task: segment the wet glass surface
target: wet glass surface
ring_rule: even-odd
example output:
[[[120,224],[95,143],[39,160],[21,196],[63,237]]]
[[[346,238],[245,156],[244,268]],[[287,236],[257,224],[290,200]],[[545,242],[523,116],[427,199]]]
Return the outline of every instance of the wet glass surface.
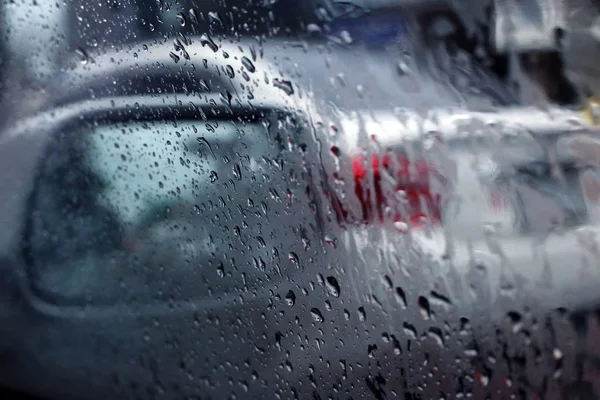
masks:
[[[594,6],[583,19],[582,4],[532,1],[516,4],[538,10],[538,25],[500,19],[512,2],[376,1],[349,2],[124,0],[88,3],[78,1],[56,4],[4,2],[0,10],[0,160],[0,387],[48,399],[244,399],[248,398],[409,399],[596,399],[600,393],[598,336],[600,257],[598,245],[600,144],[594,106],[596,72],[576,57],[593,60]],[[559,49],[541,40],[559,33],[565,45]],[[502,28],[507,43],[490,32]]]

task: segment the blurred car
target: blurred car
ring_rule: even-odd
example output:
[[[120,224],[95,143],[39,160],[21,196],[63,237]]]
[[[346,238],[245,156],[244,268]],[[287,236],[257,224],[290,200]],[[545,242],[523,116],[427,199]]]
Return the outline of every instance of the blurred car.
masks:
[[[483,263],[491,263],[488,273],[491,277],[502,272],[504,267],[510,267],[516,280],[535,281],[548,278],[561,283],[543,298],[555,305],[595,299],[593,284],[586,295],[580,275],[565,267],[566,259],[576,259],[581,256],[580,234],[598,224],[593,202],[586,195],[582,183],[584,175],[590,171],[590,164],[570,149],[571,142],[579,137],[593,136],[583,117],[566,110],[543,111],[525,108],[507,108],[496,112],[450,111],[439,110],[426,119],[408,110],[395,115],[382,113],[362,115],[365,132],[373,143],[369,146],[360,146],[357,135],[351,138],[342,134],[351,130],[352,123],[346,121],[337,145],[332,150],[338,158],[342,154],[354,160],[344,166],[354,174],[340,173],[341,193],[332,200],[340,222],[355,225],[387,223],[396,227],[399,233],[411,235],[414,243],[439,260],[446,258],[463,273],[467,273],[472,262],[479,256],[484,257]],[[535,254],[539,251],[545,254],[540,257]]]
[[[540,312],[587,302],[583,284],[571,298],[574,283],[568,269],[581,253],[570,238],[582,226],[592,227],[568,159],[558,162],[568,174],[564,191],[547,176],[548,162],[530,183],[519,170],[549,154],[536,137],[573,133],[573,113],[562,110],[562,125],[528,109],[510,113],[465,112],[465,106],[487,108],[513,101],[499,83],[469,69],[471,79],[481,76],[489,87],[463,100],[452,86],[439,83],[433,63],[424,68],[401,51],[367,57],[360,49],[291,43],[219,42],[204,36],[181,40],[136,44],[122,51],[90,52],[88,62],[77,61],[52,90],[51,102],[2,129],[0,150],[3,167],[0,247],[3,272],[0,384],[46,398],[298,397],[339,395],[344,397],[435,396],[457,390],[447,364],[464,370],[475,398],[491,390],[503,397],[519,390],[538,391],[520,378],[533,379],[528,371],[508,371],[515,384],[507,385],[504,372],[474,380],[471,339],[483,349],[497,351],[485,338],[501,336],[489,328],[510,314],[513,326],[500,325],[514,333],[515,320],[525,327],[528,317],[511,314],[519,301],[507,304],[496,299],[531,294],[540,299]],[[559,275],[553,293],[510,289],[510,284],[526,287],[546,270],[530,246],[548,223],[566,228],[565,237],[545,239],[552,272]],[[547,193],[564,194],[551,216],[528,218],[543,225],[539,231],[519,222],[533,209],[531,203],[512,202],[514,193],[535,203]],[[495,239],[488,218],[498,190],[507,237]],[[528,279],[502,280],[502,268],[511,266]],[[419,389],[421,376],[439,377],[439,384]],[[577,350],[563,347],[563,363],[575,362]],[[420,116],[434,108],[448,112],[425,120]],[[573,333],[558,322],[556,331],[568,337]],[[522,125],[534,134],[513,134]],[[568,212],[576,217],[553,221]],[[521,344],[506,342],[511,352]],[[509,121],[505,132],[496,124]],[[462,202],[461,213],[452,209]]]

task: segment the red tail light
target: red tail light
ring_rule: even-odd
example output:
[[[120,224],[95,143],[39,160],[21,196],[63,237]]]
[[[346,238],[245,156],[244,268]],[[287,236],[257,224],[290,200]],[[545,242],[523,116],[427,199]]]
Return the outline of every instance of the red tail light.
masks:
[[[394,222],[401,222],[410,223],[413,227],[422,225],[423,221],[427,220],[435,224],[439,223],[441,218],[441,199],[439,194],[432,194],[431,183],[432,176],[435,172],[432,166],[424,160],[412,162],[405,155],[389,154],[382,157],[371,156],[371,168],[369,172],[365,166],[365,159],[362,155],[355,157],[352,162],[355,188],[355,194],[360,202],[362,209],[362,222],[383,221],[383,209],[388,205],[395,209],[400,209],[389,202],[395,199],[386,198],[383,192],[382,183],[382,169],[395,179],[396,184],[395,191],[404,191],[406,204],[404,205],[405,213],[397,212],[394,218]],[[372,186],[369,182],[369,173],[372,173]]]

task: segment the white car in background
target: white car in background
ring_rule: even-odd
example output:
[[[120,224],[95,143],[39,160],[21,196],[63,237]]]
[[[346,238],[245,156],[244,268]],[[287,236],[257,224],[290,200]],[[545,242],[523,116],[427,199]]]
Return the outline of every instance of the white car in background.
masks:
[[[341,129],[333,135],[331,155],[336,173],[331,185],[337,189],[332,199],[332,207],[341,223],[347,225],[351,232],[365,225],[382,225],[394,229],[427,255],[452,266],[468,281],[474,265],[486,270],[491,292],[499,297],[508,286],[529,285],[533,295],[556,307],[594,300],[598,271],[590,265],[597,263],[598,206],[591,173],[597,160],[581,152],[582,143],[595,143],[596,129],[590,126],[583,116],[566,109],[544,110],[522,107],[501,109],[494,112],[477,112],[457,109],[433,110],[426,116],[403,108],[395,113],[369,112],[339,115],[337,120]]]

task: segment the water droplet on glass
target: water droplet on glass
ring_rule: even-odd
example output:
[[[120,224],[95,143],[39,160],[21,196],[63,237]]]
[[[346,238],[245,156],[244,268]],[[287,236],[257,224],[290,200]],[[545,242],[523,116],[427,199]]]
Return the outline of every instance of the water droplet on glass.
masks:
[[[246,69],[248,72],[253,73],[256,71],[255,67],[251,60],[244,56],[241,60],[243,65]]]
[[[296,253],[292,252],[291,251],[288,255],[288,260],[294,264],[298,264],[299,263],[299,259]]]
[[[396,337],[395,335],[391,335],[393,345],[393,349],[394,355],[396,355],[397,356],[402,354],[402,349],[399,341]]]
[[[417,335],[417,331],[415,327],[411,324],[407,322],[404,322],[403,325],[403,330],[406,335],[411,339],[416,339]]]
[[[419,296],[418,301],[418,305],[420,314],[423,319],[428,320],[429,320],[431,316],[431,312],[429,302],[427,298],[423,296]]]
[[[406,61],[402,60],[399,60],[397,63],[397,70],[399,75],[404,76],[409,75],[411,72],[411,70],[409,66]]]
[[[292,306],[294,306],[295,305],[296,297],[293,291],[291,290],[289,290],[285,297],[285,298],[287,305]]]
[[[481,373],[483,372],[476,371],[475,373],[475,377],[479,382],[482,386],[486,387],[489,383],[489,376],[485,373]]]
[[[324,322],[324,318],[319,309],[316,308],[312,308],[310,312],[311,312],[311,314],[313,321],[320,323]]]
[[[198,24],[198,17],[197,12],[194,8],[190,8],[188,12],[188,15],[190,20],[192,24]]]
[[[440,328],[435,327],[431,327],[428,331],[428,336],[432,338],[440,347],[444,347],[444,341],[442,332]]]
[[[175,53],[176,52],[171,51],[169,54],[170,58],[176,63],[178,63],[180,60],[180,56]]]
[[[470,321],[469,319],[465,317],[461,317],[460,320],[460,324],[459,333],[462,335],[468,335],[471,328]]]
[[[471,347],[473,348],[468,348],[464,350],[464,354],[468,357],[473,358],[478,357],[479,353],[477,349],[478,348]]]
[[[368,345],[367,352],[369,358],[375,358],[375,352],[377,349],[377,345],[373,344],[372,345]]]
[[[364,308],[362,306],[358,308],[358,312],[359,320],[361,321],[365,321],[366,319],[366,312]]]
[[[325,238],[324,239],[327,244],[332,246],[334,248],[338,247],[337,246],[337,239],[333,237],[329,236],[325,236]]]
[[[77,48],[75,51],[75,53],[79,59],[79,61],[83,64],[87,64],[89,61],[89,56],[87,52],[83,49],[81,48]]]
[[[452,304],[451,300],[447,297],[435,291],[431,291],[431,303],[435,304],[435,305],[444,307],[448,308],[452,306]]]
[[[397,300],[400,304],[402,309],[406,309],[407,308],[407,304],[406,295],[402,288],[401,287],[397,287],[396,290],[396,298]]]
[[[212,11],[207,13],[209,20],[212,23],[217,23],[221,25],[223,24],[219,14],[216,12]]]
[[[185,16],[182,13],[178,13],[176,16],[176,18],[178,22],[182,27],[186,25],[186,20]]]
[[[523,326],[523,323],[521,314],[515,311],[510,311],[506,314],[510,322],[513,333],[516,333],[520,331]]]
[[[306,30],[308,34],[316,35],[320,35],[322,32],[321,28],[317,24],[311,23],[306,26]]]
[[[218,179],[218,175],[216,171],[211,171],[209,175],[209,178],[211,183],[215,183]]]
[[[353,40],[350,34],[347,30],[343,30],[340,34],[340,38],[347,44],[350,44],[354,41]]]
[[[290,361],[288,360],[286,360],[285,363],[286,370],[291,373],[292,371],[293,373],[293,367]]]
[[[200,37],[200,42],[203,47],[208,46],[213,52],[217,52],[218,51],[218,47],[214,41],[205,33]]]
[[[339,297],[340,295],[340,287],[338,282],[335,277],[331,276],[330,276],[326,278],[326,286],[328,290],[329,294],[330,294],[334,297]]]
[[[240,165],[236,163],[232,168],[232,172],[234,176],[238,181],[242,179],[241,170],[241,169]]]
[[[230,79],[233,79],[235,77],[235,73],[233,67],[231,65],[227,65],[225,69],[227,74]]]
[[[391,279],[388,275],[384,275],[383,280],[386,291],[391,291],[393,287],[393,284]]]
[[[290,82],[286,80],[274,79],[274,86],[282,90],[288,95],[292,95],[294,92],[293,86],[292,86],[291,82]]]

